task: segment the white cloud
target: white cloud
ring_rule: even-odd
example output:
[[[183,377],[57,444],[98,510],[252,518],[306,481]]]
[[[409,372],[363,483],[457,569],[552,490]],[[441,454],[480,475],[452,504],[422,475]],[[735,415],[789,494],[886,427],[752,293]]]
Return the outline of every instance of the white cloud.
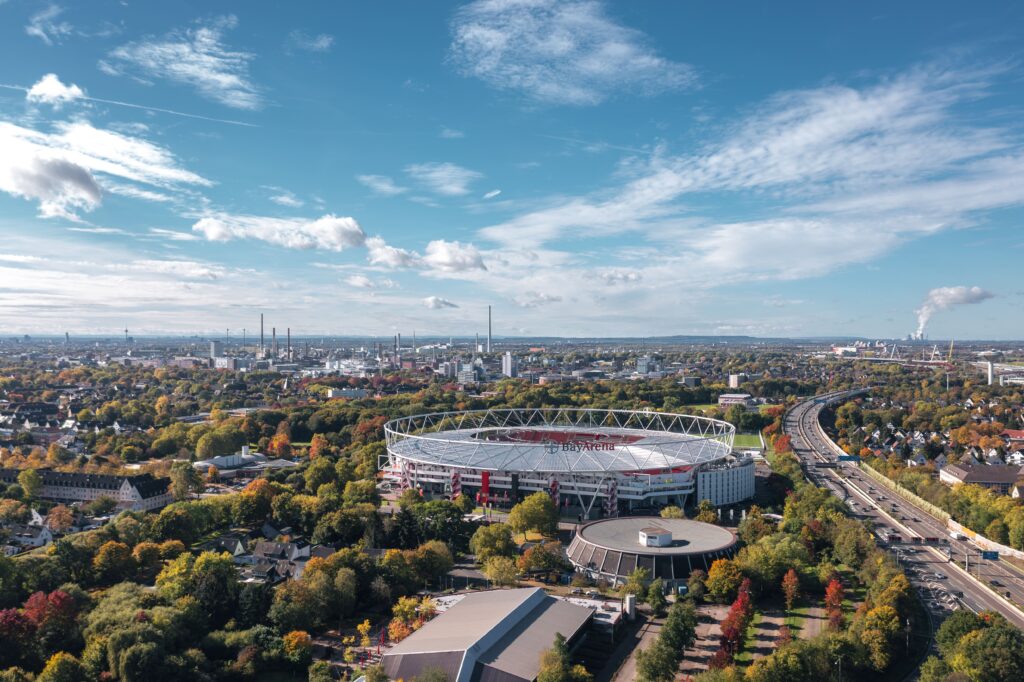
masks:
[[[223,42],[224,32],[235,27],[238,20],[233,16],[226,16],[184,31],[173,32],[162,38],[152,38],[123,45],[110,52],[105,60],[100,61],[100,69],[111,75],[134,75],[146,79],[162,79],[195,88],[202,96],[233,108],[252,110],[262,107],[263,100],[260,90],[250,79],[249,67],[254,55],[248,52],[230,50]]]
[[[391,268],[407,268],[415,266],[420,263],[420,257],[417,253],[388,245],[382,237],[375,236],[367,239],[366,244],[368,251],[368,260],[371,264]]]
[[[609,270],[600,273],[600,276],[607,285],[612,286],[626,284],[634,284],[640,282],[642,278],[641,274],[635,271]]]
[[[219,279],[225,275],[226,269],[222,266],[187,260],[173,260],[139,259],[126,264],[114,264],[110,267],[115,270],[127,270],[173,276],[177,278],[187,279],[214,280]]]
[[[191,233],[161,228],[150,228],[149,233],[155,236],[167,239],[173,241],[196,241],[201,240],[199,236]]]
[[[564,2],[556,0],[479,0],[460,9],[453,18],[450,58],[462,74],[479,78],[495,88],[520,91],[538,101],[557,104],[594,105],[619,91],[652,94],[693,85],[697,81],[693,67],[662,58],[649,46],[643,33],[616,23],[605,13],[603,3],[587,0]]]
[[[516,304],[520,307],[525,308],[534,308],[553,303],[561,302],[563,300],[561,296],[541,292],[527,291],[514,299]]]
[[[430,296],[423,299],[423,305],[428,308],[436,310],[450,308],[458,308],[458,305],[447,299],[436,296]]]
[[[58,108],[65,104],[84,97],[84,91],[75,84],[66,85],[62,83],[56,74],[50,73],[45,75],[30,88],[27,92],[26,98],[28,102],[48,104]]]
[[[369,277],[361,274],[354,274],[344,279],[345,283],[355,288],[370,289],[375,288],[375,285]]]
[[[482,198],[486,200],[496,197],[501,194],[501,189],[495,189],[484,194]]]
[[[430,268],[445,273],[455,273],[473,270],[486,270],[480,251],[473,244],[463,244],[457,241],[433,240],[427,245],[422,262]]]
[[[311,35],[297,29],[288,34],[287,47],[313,52],[326,52],[330,50],[334,42],[334,36],[326,34]]]
[[[191,229],[211,241],[229,241],[239,239],[253,239],[288,248],[338,251],[363,245],[365,241],[365,234],[355,219],[328,214],[314,220],[294,218],[290,219],[248,215],[239,215],[223,213],[213,213],[197,221]]]
[[[290,191],[274,187],[268,187],[266,188],[279,193],[270,196],[269,200],[279,205],[291,208],[301,208],[305,203],[297,197]]]
[[[42,10],[31,16],[29,23],[25,28],[26,34],[41,39],[46,45],[52,45],[59,42],[74,31],[73,27],[69,22],[58,20],[65,9],[55,4],[51,4]]]
[[[401,194],[407,191],[407,188],[396,185],[391,177],[380,175],[360,175],[356,177],[359,182],[367,187],[377,194],[384,196],[393,196]]]
[[[483,177],[481,173],[447,162],[432,162],[406,166],[405,171],[415,180],[435,193],[448,196],[461,196],[469,193],[469,185],[476,180]]]
[[[444,139],[459,139],[465,137],[464,132],[459,130],[446,127],[442,127],[441,131],[439,134],[440,137]]]
[[[102,202],[103,190],[132,197],[156,201],[167,201],[167,196],[129,183],[148,185],[172,191],[188,185],[210,186],[212,182],[184,168],[168,150],[144,139],[94,127],[86,121],[55,123],[55,132],[47,133],[0,121],[0,147],[4,152],[0,157],[0,190],[39,203],[41,216],[77,219],[78,213],[94,210]]]
[[[122,229],[116,228],[92,226],[93,227],[69,227],[67,231],[89,234],[116,235],[127,236],[129,233]]]

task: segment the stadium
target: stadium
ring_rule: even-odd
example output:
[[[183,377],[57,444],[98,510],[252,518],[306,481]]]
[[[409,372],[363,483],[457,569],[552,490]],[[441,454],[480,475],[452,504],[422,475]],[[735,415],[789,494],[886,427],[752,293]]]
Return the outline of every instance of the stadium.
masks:
[[[706,498],[717,506],[735,503],[754,495],[754,467],[752,459],[735,457],[731,451],[736,429],[727,422],[703,417],[646,411],[569,408],[524,408],[435,413],[402,418],[385,423],[387,450],[380,463],[384,479],[402,489],[419,489],[425,496],[471,494],[483,505],[511,505],[537,490],[549,493],[565,514],[588,518],[642,512],[667,504],[684,505]]]

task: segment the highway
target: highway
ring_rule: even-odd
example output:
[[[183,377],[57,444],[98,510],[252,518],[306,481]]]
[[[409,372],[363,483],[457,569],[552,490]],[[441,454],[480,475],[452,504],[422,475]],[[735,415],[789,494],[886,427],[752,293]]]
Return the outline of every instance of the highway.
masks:
[[[969,543],[952,540],[944,522],[929,515],[870,478],[852,463],[837,463],[838,447],[827,438],[820,426],[819,416],[827,401],[853,394],[834,393],[817,397],[798,404],[787,413],[784,420],[784,430],[791,438],[794,452],[800,459],[808,479],[817,486],[827,488],[850,506],[856,517],[873,522],[877,541],[890,547],[918,591],[936,626],[954,609],[967,608],[973,611],[990,610],[999,612],[1017,627],[1024,628],[1024,614],[999,595],[1009,592],[1014,600],[1024,603],[1024,581],[1019,574],[997,562],[980,560],[980,550]],[[972,574],[980,573],[981,581],[967,574],[963,569],[966,555]],[[922,538],[922,544],[907,543],[912,538]],[[937,542],[923,544],[923,538],[936,538]],[[889,541],[897,534],[902,541]],[[950,551],[957,562],[949,560]],[[985,581],[995,587],[991,588],[981,582]]]

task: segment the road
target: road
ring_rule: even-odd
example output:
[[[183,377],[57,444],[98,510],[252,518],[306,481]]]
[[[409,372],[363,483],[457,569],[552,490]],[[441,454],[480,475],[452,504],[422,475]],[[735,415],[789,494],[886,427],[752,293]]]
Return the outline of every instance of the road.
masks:
[[[784,422],[784,431],[791,436],[794,453],[799,457],[809,480],[816,485],[827,488],[846,502],[857,517],[873,522],[879,544],[889,545],[922,598],[936,625],[953,610],[965,607],[974,611],[991,610],[999,612],[1017,627],[1024,628],[1024,614],[989,588],[963,570],[966,555],[972,575],[980,570],[981,580],[996,584],[1001,593],[1008,591],[1015,600],[1024,602],[1024,580],[1011,569],[992,561],[980,562],[980,550],[969,543],[952,540],[942,520],[936,519],[871,479],[853,464],[837,462],[838,447],[827,438],[820,426],[819,415],[828,400],[849,394],[826,394],[801,403],[787,413]],[[913,544],[905,542],[914,538],[937,538],[937,543]],[[893,534],[899,535],[903,542],[889,542]],[[950,551],[957,561],[950,561]]]

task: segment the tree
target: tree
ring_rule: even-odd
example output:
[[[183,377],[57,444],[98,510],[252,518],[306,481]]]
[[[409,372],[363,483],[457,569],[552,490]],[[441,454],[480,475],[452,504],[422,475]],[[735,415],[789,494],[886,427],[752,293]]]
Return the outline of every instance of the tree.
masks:
[[[309,452],[309,457],[311,460],[315,460],[329,453],[330,449],[330,445],[327,439],[323,434],[318,433],[313,435],[310,443]]]
[[[0,499],[0,522],[13,523],[25,523],[30,517],[30,509],[23,503],[17,500],[11,499]]]
[[[664,593],[665,589],[664,583],[661,577],[651,581],[646,594],[646,601],[655,614],[661,614],[668,603]]]
[[[620,590],[620,595],[634,594],[638,602],[642,603],[645,599],[650,581],[650,571],[642,566],[634,570],[627,578]]]
[[[565,638],[561,633],[556,633],[552,647],[543,651],[540,658],[540,668],[538,673],[537,682],[590,682],[591,676],[580,666],[571,666],[571,658]]]
[[[509,557],[501,556],[493,556],[483,565],[483,572],[492,583],[501,586],[513,586],[518,584],[519,572],[515,561]]]
[[[131,551],[127,544],[114,541],[108,541],[99,548],[93,560],[93,567],[101,581],[109,584],[121,581],[135,572],[135,566]]]
[[[844,591],[842,585],[838,579],[834,578],[827,584],[825,595],[825,607],[830,616],[835,613],[842,614],[842,608],[844,597]]]
[[[719,518],[714,506],[709,499],[702,499],[698,505],[698,512],[694,520],[705,523],[717,523]]]
[[[21,471],[18,475],[17,479],[27,499],[35,499],[41,490],[43,483],[40,474],[34,469],[29,468]]]
[[[287,659],[296,665],[305,667],[308,666],[312,650],[312,639],[308,632],[300,630],[296,630],[287,633],[282,637],[284,653]]]
[[[487,525],[482,525],[475,531],[470,541],[470,549],[476,557],[479,563],[484,563],[493,556],[500,556],[513,557],[516,552],[516,546],[513,540],[511,528],[505,524],[498,523]]]
[[[799,576],[794,568],[790,568],[786,573],[782,581],[782,588],[784,595],[787,610],[791,610],[799,594]]]
[[[360,636],[360,646],[365,647],[370,646],[370,641],[369,634],[372,627],[370,621],[367,619],[356,626],[357,631]]]
[[[706,593],[706,587],[705,583],[707,575],[702,569],[695,569],[690,575],[687,581],[687,595],[696,602],[700,601]]]
[[[670,506],[672,505],[662,508],[659,514],[661,518],[670,519],[682,519],[686,518],[683,509],[677,506]]]
[[[72,655],[65,652],[59,652],[50,657],[40,675],[36,678],[36,682],[79,682],[87,678],[86,670],[79,660]]]
[[[204,484],[201,476],[198,471],[194,468],[190,462],[176,462],[171,466],[170,475],[170,490],[174,499],[179,501],[187,499],[192,492],[200,493],[204,488]]]
[[[957,646],[962,638],[969,633],[987,626],[986,622],[978,615],[967,609],[960,609],[950,614],[943,622],[936,632],[935,639],[940,652],[944,658],[948,659],[952,657]]]
[[[450,676],[442,669],[436,666],[427,666],[414,678],[414,682],[451,682]]]
[[[536,531],[544,535],[550,535],[557,531],[558,512],[550,496],[544,492],[538,492],[532,494],[516,505],[510,511],[507,522],[513,533],[524,534],[528,531]]]
[[[743,578],[737,562],[727,559],[718,559],[713,562],[705,582],[708,593],[717,601],[728,601],[737,591]]]
[[[319,660],[312,663],[309,667],[307,673],[307,682],[334,682],[334,679],[329,661]],[[350,650],[346,648],[346,653]]]
[[[1024,632],[1007,623],[1001,616],[996,616],[991,626],[970,632],[961,639],[949,663],[954,672],[965,673],[970,680],[980,682],[996,682],[1004,680],[1024,679]]]

